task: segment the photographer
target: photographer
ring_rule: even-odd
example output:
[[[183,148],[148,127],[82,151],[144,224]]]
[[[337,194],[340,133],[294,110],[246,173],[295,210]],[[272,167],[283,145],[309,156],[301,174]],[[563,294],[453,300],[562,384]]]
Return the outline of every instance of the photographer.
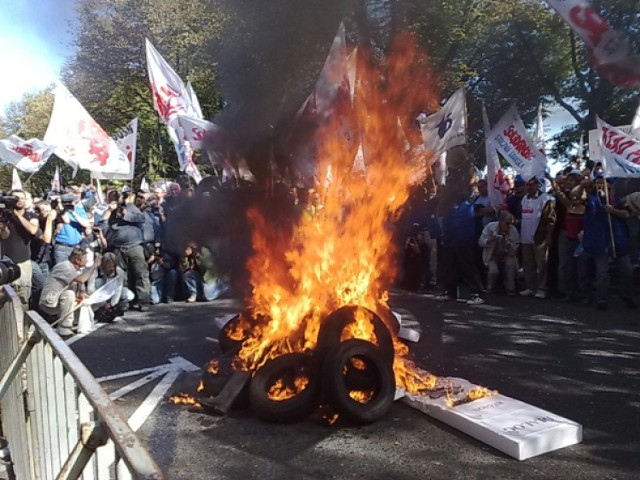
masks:
[[[83,206],[79,201],[79,197],[73,194],[65,194],[52,202],[52,208],[56,208],[58,212],[59,221],[56,227],[53,252],[54,260],[54,264],[60,263],[66,260],[73,249],[80,244],[83,238],[83,233],[85,229],[90,227],[87,214]]]
[[[31,300],[32,308],[38,305],[40,294],[53,263],[52,246],[53,236],[58,212],[52,208],[48,201],[41,199],[35,206],[37,216],[39,224],[39,229],[36,235],[31,242],[31,255],[33,272],[32,279],[32,296]]]
[[[506,211],[501,211],[498,216],[498,221],[489,223],[483,230],[478,242],[483,251],[483,261],[488,269],[488,285],[487,289],[490,294],[494,292],[501,268],[502,269],[505,288],[507,294],[511,296],[515,295],[516,259],[520,236],[514,224],[514,218],[512,214]]]
[[[135,288],[137,306],[140,311],[149,311],[149,293],[150,289],[149,272],[144,247],[144,237],[143,226],[147,218],[134,204],[122,202],[110,202],[108,210],[104,213],[103,220],[108,225],[106,236],[109,248],[115,253],[118,260],[118,264],[127,274],[127,286],[131,289]]]
[[[31,249],[30,245],[31,241],[38,230],[38,221],[34,214],[27,212],[25,208],[26,196],[24,190],[12,190],[9,197],[5,197],[4,207],[0,212],[0,235],[2,255],[9,257],[20,269],[21,273],[20,277],[12,284],[23,305],[28,305],[31,294],[32,280]]]

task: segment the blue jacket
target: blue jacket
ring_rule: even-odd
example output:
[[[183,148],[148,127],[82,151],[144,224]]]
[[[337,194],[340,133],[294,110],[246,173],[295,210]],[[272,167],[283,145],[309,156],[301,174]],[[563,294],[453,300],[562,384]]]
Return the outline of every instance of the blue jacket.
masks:
[[[604,209],[604,205],[598,194],[592,193],[587,196],[584,226],[584,235],[582,244],[586,253],[593,256],[600,256],[606,254],[613,254],[611,240],[608,216]],[[629,235],[626,222],[617,216],[611,215],[611,225],[615,242],[615,250],[617,256],[628,255],[630,246],[629,243]],[[612,201],[612,204],[617,208],[621,208],[621,206]]]
[[[460,202],[445,214],[442,218],[443,241],[442,241],[444,247],[474,246],[476,242],[475,235],[475,211],[473,203],[465,199]]]

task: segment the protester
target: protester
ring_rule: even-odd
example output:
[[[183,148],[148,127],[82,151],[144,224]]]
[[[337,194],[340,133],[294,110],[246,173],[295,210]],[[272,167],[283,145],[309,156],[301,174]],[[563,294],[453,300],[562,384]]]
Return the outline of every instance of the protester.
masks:
[[[26,196],[24,190],[12,190],[9,195],[17,198],[14,207],[6,208],[0,212],[0,246],[3,255],[11,259],[20,269],[20,277],[11,284],[23,305],[28,306],[31,295],[32,283],[31,242],[38,230],[38,221],[35,215],[26,211]]]
[[[58,322],[57,331],[60,336],[65,337],[73,335],[73,313],[76,300],[86,297],[85,283],[100,265],[100,257],[96,259],[93,266],[83,271],[87,259],[86,250],[76,246],[71,252],[68,259],[55,265],[51,271],[42,291],[39,306],[44,313],[52,316],[52,321]]]
[[[53,254],[55,264],[65,261],[68,257],[73,249],[81,243],[85,229],[90,227],[87,214],[80,200],[80,196],[73,193],[67,193],[52,201],[52,207],[58,209],[58,221],[55,232]]]
[[[596,305],[599,310],[608,310],[609,270],[609,261],[611,256],[614,260],[618,271],[620,286],[620,297],[629,309],[639,308],[633,297],[633,279],[631,262],[629,254],[629,236],[625,221],[629,216],[629,212],[621,201],[608,195],[608,188],[602,175],[597,175],[595,181],[583,180],[578,189],[578,193],[587,192],[586,209],[582,242],[585,254],[593,263],[595,268],[594,285],[594,290]]]
[[[100,265],[94,274],[95,280],[87,283],[93,284],[93,288],[86,291],[90,294],[103,287],[109,282],[113,281],[113,294],[105,302],[94,305],[96,321],[104,323],[110,323],[123,317],[128,307],[128,303],[134,299],[134,294],[125,285],[126,274],[121,268],[117,266],[117,259],[114,253],[108,251],[101,259]]]
[[[533,177],[526,182],[526,194],[523,198],[521,211],[522,217],[520,230],[522,254],[525,277],[526,289],[519,293],[523,296],[530,296],[535,295],[536,298],[545,298],[547,287],[547,271],[549,250],[556,221],[556,215],[553,197],[540,191],[540,184],[537,177]]]
[[[511,296],[515,295],[515,287],[517,264],[517,251],[520,241],[520,236],[517,230],[513,224],[513,215],[506,211],[501,211],[498,217],[498,221],[489,223],[483,230],[479,240],[479,245],[483,250],[483,260],[488,269],[487,286],[488,293],[494,292],[497,285],[498,278],[501,270],[502,271],[505,289],[507,294]]]

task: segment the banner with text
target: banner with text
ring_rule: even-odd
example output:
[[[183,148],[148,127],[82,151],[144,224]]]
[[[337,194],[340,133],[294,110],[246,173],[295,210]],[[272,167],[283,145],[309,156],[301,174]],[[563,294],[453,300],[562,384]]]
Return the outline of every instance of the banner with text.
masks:
[[[526,179],[534,177],[543,178],[546,165],[546,158],[543,153],[539,150],[529,137],[523,122],[520,117],[515,106],[512,106],[492,129],[488,137],[498,151],[505,157],[512,167]]]
[[[597,116],[597,124],[600,137],[600,145],[603,162],[603,168],[605,176],[622,177],[640,177],[640,140],[637,139],[619,129],[608,124]]]

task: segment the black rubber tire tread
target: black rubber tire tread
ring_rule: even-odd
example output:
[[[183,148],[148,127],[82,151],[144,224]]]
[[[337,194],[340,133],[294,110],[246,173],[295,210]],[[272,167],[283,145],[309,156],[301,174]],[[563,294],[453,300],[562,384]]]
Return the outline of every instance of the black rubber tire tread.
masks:
[[[274,359],[268,360],[256,373],[249,383],[249,398],[252,409],[256,415],[264,420],[275,423],[293,423],[303,420],[316,410],[319,402],[320,380],[311,355],[302,353],[292,353],[282,355]],[[287,372],[296,374],[303,373],[309,378],[309,382],[304,390],[294,397],[281,401],[272,400],[268,398],[267,393],[274,380],[279,376]]]
[[[321,375],[323,392],[327,402],[341,414],[353,422],[360,424],[371,423],[381,418],[388,413],[392,406],[395,394],[395,380],[392,362],[382,356],[379,347],[369,342],[358,339],[350,339],[340,344],[330,352],[323,361]],[[348,382],[343,373],[343,368],[352,357],[358,357],[364,360],[370,375],[375,375],[374,385],[372,385],[374,392],[373,397],[366,403],[358,402],[349,396]]]
[[[221,352],[224,353],[231,351],[239,351],[242,341],[234,340],[228,337],[229,332],[233,330],[236,326],[240,320],[240,314],[235,316],[225,324],[218,334],[218,344]]]
[[[317,355],[320,361],[331,351],[335,349],[340,343],[341,336],[344,329],[353,320],[356,311],[360,309],[365,310],[371,314],[374,327],[374,331],[379,343],[380,350],[379,354],[387,358],[392,360],[394,356],[393,340],[389,329],[384,322],[375,312],[360,306],[348,305],[340,308],[334,311],[323,320],[319,331],[316,349]]]

